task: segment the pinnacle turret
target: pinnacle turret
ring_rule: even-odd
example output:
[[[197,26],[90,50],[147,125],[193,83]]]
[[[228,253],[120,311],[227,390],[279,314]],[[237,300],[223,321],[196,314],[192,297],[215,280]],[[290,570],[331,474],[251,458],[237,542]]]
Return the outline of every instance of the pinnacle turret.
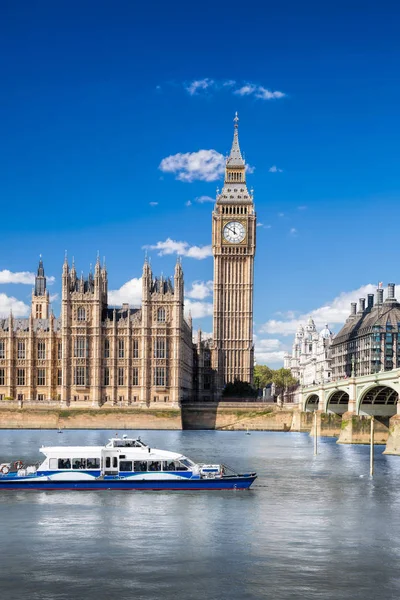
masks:
[[[229,157],[228,157],[226,165],[228,167],[245,167],[245,162],[242,157],[239,144],[238,131],[238,123],[239,121],[238,114],[236,111],[234,121],[234,133],[232,145]]]
[[[35,282],[34,295],[37,296],[44,296],[46,292],[46,278],[45,276],[43,262],[42,257],[40,254],[40,258],[36,277],[35,278]]]

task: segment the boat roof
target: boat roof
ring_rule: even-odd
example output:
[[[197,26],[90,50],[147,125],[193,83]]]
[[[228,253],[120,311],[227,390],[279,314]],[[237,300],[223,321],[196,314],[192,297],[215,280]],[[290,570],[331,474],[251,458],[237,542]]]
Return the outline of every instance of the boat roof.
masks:
[[[58,446],[46,447],[42,446],[39,451],[47,457],[83,457],[91,458],[100,455],[103,450],[107,449],[112,451],[114,448],[110,446]],[[117,447],[116,450],[123,451],[129,459],[133,459],[144,460],[148,458],[155,459],[156,457],[161,460],[166,459],[177,459],[184,456],[180,453],[173,452],[154,448],[150,448],[146,446],[140,447]]]

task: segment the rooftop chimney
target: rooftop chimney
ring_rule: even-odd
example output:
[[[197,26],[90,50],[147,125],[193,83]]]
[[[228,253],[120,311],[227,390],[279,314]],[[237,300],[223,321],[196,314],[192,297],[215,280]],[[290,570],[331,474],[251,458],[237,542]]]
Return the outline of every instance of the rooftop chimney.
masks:
[[[368,294],[368,309],[372,309],[374,304],[374,294]]]
[[[393,283],[389,283],[388,286],[387,300],[386,301],[392,302],[396,301],[395,296],[395,284]]]
[[[379,287],[377,290],[377,298],[376,300],[378,305],[382,305],[383,301],[383,288]]]
[[[365,298],[360,298],[359,301],[359,308],[358,313],[362,313],[361,314],[365,311]]]
[[[351,311],[350,316],[355,316],[357,311],[357,304],[356,302],[352,302],[351,305]]]

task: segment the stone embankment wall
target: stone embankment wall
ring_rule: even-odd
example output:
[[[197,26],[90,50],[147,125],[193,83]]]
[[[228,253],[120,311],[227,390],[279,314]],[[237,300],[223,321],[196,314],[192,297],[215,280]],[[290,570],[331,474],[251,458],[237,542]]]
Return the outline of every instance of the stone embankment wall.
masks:
[[[186,405],[181,408],[137,408],[123,407],[95,408],[80,406],[66,408],[58,406],[40,405],[19,407],[9,404],[0,407],[0,428],[21,429],[25,428],[30,429],[120,429],[204,429],[241,430],[290,431],[293,415],[293,407],[281,408],[273,404],[247,403],[199,404]]]
[[[275,404],[263,403],[231,403],[225,402],[218,404],[196,404],[186,405],[182,407],[182,425],[183,429],[195,430],[206,429],[229,430],[247,430],[245,429],[264,431],[290,431],[293,417],[293,407],[279,407]]]
[[[177,409],[149,410],[133,409],[89,409],[75,408],[71,409],[49,408],[41,409],[37,408],[5,409],[0,408],[0,429],[114,429],[118,430],[127,429],[163,429],[167,430],[174,429],[181,429],[181,411]]]

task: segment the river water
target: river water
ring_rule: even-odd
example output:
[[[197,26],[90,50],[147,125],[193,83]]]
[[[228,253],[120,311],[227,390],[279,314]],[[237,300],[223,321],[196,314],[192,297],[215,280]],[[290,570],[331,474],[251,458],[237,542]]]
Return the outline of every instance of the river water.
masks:
[[[140,434],[149,445],[181,452],[198,461],[223,462],[237,469],[257,470],[259,477],[250,491],[180,492],[78,492],[0,492],[0,596],[2,600],[85,600],[120,599],[211,600],[280,599],[385,600],[400,598],[400,457],[382,455],[383,446],[375,449],[375,477],[369,478],[369,448],[365,446],[340,446],[327,437],[320,440],[318,457],[313,457],[313,440],[306,434],[259,432],[230,432],[148,431]],[[100,431],[0,431],[0,461],[20,459],[39,461],[39,445],[103,444],[112,432]]]

